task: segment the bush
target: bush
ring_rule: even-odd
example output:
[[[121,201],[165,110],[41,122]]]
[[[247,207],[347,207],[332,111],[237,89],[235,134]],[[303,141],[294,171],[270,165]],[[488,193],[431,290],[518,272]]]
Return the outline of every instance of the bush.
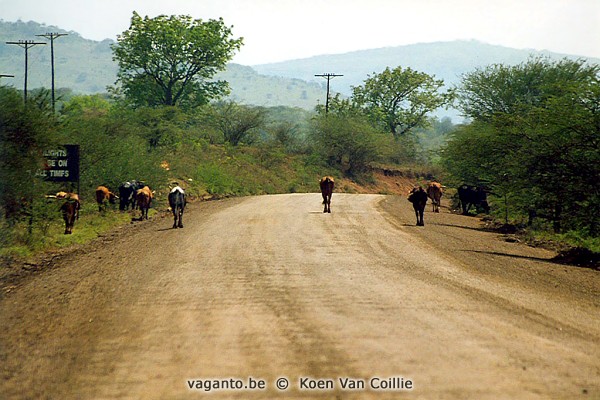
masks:
[[[333,115],[322,116],[315,120],[312,135],[313,152],[330,166],[338,169],[350,176],[359,175],[365,171],[370,164],[381,158],[381,146],[384,136],[369,124],[366,120],[358,118],[346,118]]]

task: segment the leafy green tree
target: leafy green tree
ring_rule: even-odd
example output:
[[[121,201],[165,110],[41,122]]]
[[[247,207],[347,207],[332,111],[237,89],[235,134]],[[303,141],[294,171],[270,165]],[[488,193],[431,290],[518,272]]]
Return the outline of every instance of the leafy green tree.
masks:
[[[527,118],[532,109],[543,107],[550,99],[566,95],[576,83],[592,83],[597,66],[586,66],[583,60],[576,61],[565,59],[555,62],[543,57],[534,58],[515,66],[509,66],[498,64],[488,66],[463,75],[461,85],[457,91],[457,97],[459,105],[464,115],[474,120],[490,122],[496,125],[503,124],[512,124],[524,122],[523,118]]]
[[[63,123],[61,132],[64,139],[80,145],[80,175],[82,195],[85,201],[97,186],[103,184],[115,190],[121,182],[133,179],[142,180],[152,186],[165,180],[165,172],[160,166],[162,159],[161,148],[152,147],[154,139],[157,146],[171,143],[169,113],[170,109],[177,115],[177,108],[169,107],[157,109],[142,108],[134,110],[121,108],[116,104],[108,102],[99,95],[91,96],[76,96],[66,102],[63,111]]]
[[[512,207],[511,212],[541,216],[551,222],[555,231],[578,230],[593,235],[598,235],[599,191],[595,182],[600,174],[599,144],[600,140],[600,98],[599,65],[589,65],[583,60],[567,60],[555,61],[539,58],[514,66],[493,65],[463,76],[463,84],[459,89],[459,102],[465,115],[475,120],[472,126],[460,128],[446,149],[443,156],[444,162],[456,179],[470,183],[476,180],[485,180],[504,200],[504,208]]]
[[[135,105],[155,106],[160,105],[172,106],[176,105],[192,107],[208,103],[212,99],[225,95],[228,91],[227,82],[211,80],[216,73],[225,69],[227,63],[242,44],[242,38],[233,39],[231,28],[227,27],[222,19],[204,21],[187,16],[169,16],[161,15],[154,18],[142,17],[134,11],[129,29],[117,37],[117,42],[113,47],[113,56],[119,67],[117,82],[121,84],[124,96]]]
[[[329,112],[338,116],[339,117],[344,117],[349,118],[364,114],[363,109],[351,98],[344,98],[338,93],[329,99]],[[325,105],[318,104],[315,109],[318,114],[324,117],[327,111]]]
[[[384,136],[362,117],[347,118],[333,114],[327,116],[323,115],[315,119],[313,131],[311,137],[313,145],[313,153],[330,166],[338,169],[351,176],[356,176],[366,171],[369,164],[380,159],[381,155],[380,144]]]
[[[12,88],[0,86],[0,205],[4,211],[4,215],[11,223],[26,211],[32,219],[31,209],[34,198],[41,191],[40,187],[44,186],[40,178],[35,173],[43,167],[43,150],[52,145],[56,144],[53,139],[56,133],[58,124],[56,119],[52,113],[49,104],[41,104],[38,97],[28,99],[28,103],[24,106],[21,94]],[[22,207],[27,204],[27,211]]]
[[[225,141],[235,146],[243,142],[249,144],[255,141],[259,130],[265,126],[266,122],[266,110],[261,107],[252,107],[238,104],[231,101],[216,104],[212,107],[208,117],[210,123],[223,134]]]
[[[382,72],[369,77],[365,82],[363,86],[353,87],[353,103],[365,112],[373,122],[381,125],[396,137],[404,135],[414,128],[428,124],[427,114],[449,103],[453,96],[451,91],[444,93],[438,93],[444,81],[435,79],[427,74],[407,68],[398,67],[394,69],[387,68]]]

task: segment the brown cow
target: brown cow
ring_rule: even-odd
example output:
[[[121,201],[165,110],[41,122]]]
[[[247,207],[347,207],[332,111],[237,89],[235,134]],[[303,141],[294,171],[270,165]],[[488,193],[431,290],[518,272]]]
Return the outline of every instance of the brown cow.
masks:
[[[65,230],[64,234],[72,234],[73,227],[76,219],[78,219],[80,207],[80,203],[79,196],[74,193],[59,192],[56,196],[57,199],[65,199],[65,201],[60,208],[65,222]]]
[[[140,220],[148,219],[148,211],[152,202],[153,194],[148,186],[144,186],[142,189],[138,189],[136,193],[136,198],[137,204],[141,212]]]
[[[426,204],[428,198],[427,194],[423,188],[419,186],[412,189],[408,196],[408,200],[412,203],[415,211],[417,223],[416,221],[416,226],[424,226],[424,222],[423,217]]]
[[[324,176],[320,181],[320,187],[323,199],[324,209],[323,213],[331,213],[330,204],[333,191],[334,187],[334,178],[330,176]]]
[[[96,196],[96,200],[99,208],[100,213],[108,207],[108,203],[115,204],[115,200],[119,197],[112,193],[106,186],[98,186],[95,192]]]
[[[61,200],[65,200],[74,202],[78,203],[75,212],[75,217],[78,221],[79,218],[80,202],[79,194],[61,191],[57,192],[55,196],[50,195],[45,197],[55,198]]]
[[[441,201],[441,198],[443,194],[443,189],[441,184],[437,182],[433,181],[429,183],[426,191],[428,196],[432,201],[433,208],[433,212],[439,213],[439,209]]]

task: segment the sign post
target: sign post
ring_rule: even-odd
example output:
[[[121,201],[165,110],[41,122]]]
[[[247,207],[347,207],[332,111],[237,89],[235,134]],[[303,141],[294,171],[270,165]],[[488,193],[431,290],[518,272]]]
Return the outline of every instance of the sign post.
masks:
[[[56,148],[45,150],[43,155],[46,159],[45,167],[39,173],[45,180],[55,182],[77,182],[77,193],[79,194],[80,188],[79,165],[79,145],[66,145],[62,146],[57,146]]]

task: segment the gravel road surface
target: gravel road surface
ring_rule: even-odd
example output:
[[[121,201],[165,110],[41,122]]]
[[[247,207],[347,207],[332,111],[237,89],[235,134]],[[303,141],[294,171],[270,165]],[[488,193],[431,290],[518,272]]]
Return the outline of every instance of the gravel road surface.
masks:
[[[171,229],[172,218],[164,217],[136,224],[68,255],[46,271],[32,275],[0,296],[0,399],[157,399],[256,398],[399,399],[600,399],[600,272],[552,263],[553,253],[504,240],[501,234],[482,231],[476,218],[452,214],[445,208],[437,215],[427,208],[424,227],[417,227],[409,201],[399,196],[333,194],[332,214],[322,214],[320,193],[252,197],[191,204],[184,217],[184,229]]]

